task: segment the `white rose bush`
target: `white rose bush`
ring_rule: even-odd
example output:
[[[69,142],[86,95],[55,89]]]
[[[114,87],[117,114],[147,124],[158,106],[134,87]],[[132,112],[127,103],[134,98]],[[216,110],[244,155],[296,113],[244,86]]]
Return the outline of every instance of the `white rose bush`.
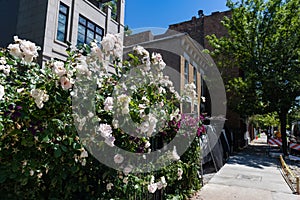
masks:
[[[200,149],[198,141],[205,132],[201,119],[188,117],[180,113],[179,106],[183,98],[175,91],[172,81],[162,73],[166,65],[161,54],[149,52],[140,46],[135,47],[127,60],[121,62],[122,44],[119,35],[106,34],[99,48],[95,41],[78,49],[67,48],[68,57],[66,61],[51,60],[42,67],[37,64],[37,59],[39,48],[32,42],[14,37],[14,43],[0,51],[0,199],[152,199],[159,194],[164,199],[186,199],[191,193],[200,188],[201,181],[197,173],[200,168]],[[144,173],[141,166],[137,165],[118,149],[141,155],[141,160],[147,160],[151,152],[159,151],[175,137],[191,137],[196,134],[195,139],[191,141],[188,150],[182,155],[178,155],[175,145],[168,154],[150,162],[154,166],[163,160],[170,160],[170,164],[155,170]],[[103,157],[117,168],[111,168],[107,163],[103,163],[99,157]],[[187,131],[179,130],[182,125],[193,124]],[[109,67],[116,72],[109,75]],[[107,155],[105,149],[113,149]],[[96,87],[89,87],[91,82]],[[87,93],[92,89],[93,93]]]

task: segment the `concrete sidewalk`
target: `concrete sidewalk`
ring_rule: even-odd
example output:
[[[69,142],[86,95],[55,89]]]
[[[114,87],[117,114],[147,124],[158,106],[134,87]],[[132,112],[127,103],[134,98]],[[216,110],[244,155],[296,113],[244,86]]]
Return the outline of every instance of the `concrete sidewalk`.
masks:
[[[281,173],[278,159],[269,157],[267,153],[268,147],[266,143],[266,136],[262,134],[261,138],[254,141],[245,149],[241,152],[230,158],[228,163],[223,166],[215,175],[200,191],[194,199],[205,200],[231,200],[235,199],[248,200],[300,200],[300,195],[294,195],[285,181]]]

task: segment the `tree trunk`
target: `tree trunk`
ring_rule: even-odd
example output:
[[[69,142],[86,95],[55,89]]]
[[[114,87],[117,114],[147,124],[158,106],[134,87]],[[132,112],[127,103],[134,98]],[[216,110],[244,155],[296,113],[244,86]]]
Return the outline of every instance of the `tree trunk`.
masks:
[[[288,155],[287,137],[286,131],[287,119],[287,112],[283,112],[279,113],[279,115],[281,127],[280,129],[282,141],[282,149],[283,153],[285,156]]]

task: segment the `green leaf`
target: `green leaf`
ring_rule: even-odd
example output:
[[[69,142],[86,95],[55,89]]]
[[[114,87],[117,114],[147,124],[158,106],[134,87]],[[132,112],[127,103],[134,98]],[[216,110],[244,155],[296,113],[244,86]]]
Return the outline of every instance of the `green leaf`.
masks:
[[[61,147],[62,151],[67,152],[68,150],[66,146],[64,145],[60,145],[60,149]]]
[[[54,147],[54,154],[55,158],[57,158],[61,157],[62,153],[60,148],[58,147]]]

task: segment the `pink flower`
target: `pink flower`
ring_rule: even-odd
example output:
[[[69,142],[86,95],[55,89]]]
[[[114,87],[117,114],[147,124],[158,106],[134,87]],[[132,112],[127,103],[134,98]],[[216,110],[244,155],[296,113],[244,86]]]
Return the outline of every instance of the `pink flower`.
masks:
[[[60,82],[63,89],[66,90],[70,89],[72,87],[72,83],[70,81],[67,77],[63,76],[62,78],[61,76]]]
[[[205,126],[201,125],[203,126],[200,126],[197,130],[197,136],[199,137],[206,132]]]
[[[155,192],[157,189],[158,188],[157,183],[153,183],[149,185],[148,186],[148,191],[151,193],[155,193]]]
[[[124,157],[122,155],[118,154],[117,153],[114,157],[114,161],[116,164],[120,164],[124,161]]]

